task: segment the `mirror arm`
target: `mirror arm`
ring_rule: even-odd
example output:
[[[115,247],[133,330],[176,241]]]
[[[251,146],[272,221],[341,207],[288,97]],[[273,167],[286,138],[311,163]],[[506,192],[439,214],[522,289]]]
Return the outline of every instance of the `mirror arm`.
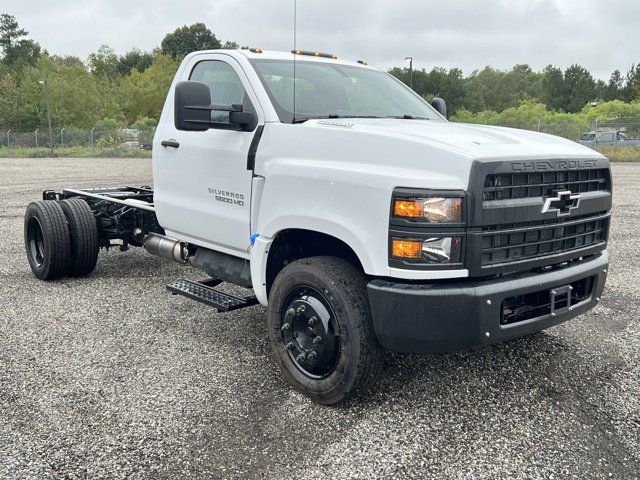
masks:
[[[200,105],[186,106],[185,109],[196,110],[218,111],[231,112],[242,112],[243,108],[241,104],[223,105],[216,105],[213,104],[209,105]]]

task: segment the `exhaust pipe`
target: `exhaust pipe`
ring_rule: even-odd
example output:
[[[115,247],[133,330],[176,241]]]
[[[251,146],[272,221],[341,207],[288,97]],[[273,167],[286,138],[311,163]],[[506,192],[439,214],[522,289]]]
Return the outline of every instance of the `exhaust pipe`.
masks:
[[[151,233],[144,238],[144,247],[147,252],[153,255],[183,264],[188,262],[186,249],[181,241],[155,233]]]

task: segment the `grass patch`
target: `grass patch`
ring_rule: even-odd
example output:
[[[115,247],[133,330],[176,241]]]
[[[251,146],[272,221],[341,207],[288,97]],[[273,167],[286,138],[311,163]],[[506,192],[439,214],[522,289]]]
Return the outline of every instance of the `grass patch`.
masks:
[[[635,162],[640,161],[640,147],[621,147],[617,148],[613,147],[604,147],[596,149],[601,153],[607,157],[612,162]]]
[[[151,158],[151,151],[138,148],[124,147],[98,147],[94,148],[88,147],[73,147],[57,148],[54,149],[54,157],[60,157],[83,158]],[[47,148],[34,148],[18,147],[14,148],[0,147],[0,158],[27,158],[50,157],[52,152]]]
[[[151,151],[138,148],[124,147],[76,147],[54,148],[54,157],[87,158],[151,158]],[[602,147],[597,149],[601,153],[606,156],[613,162],[640,162],[640,147],[623,147],[619,148],[611,147]],[[33,148],[20,147],[8,149],[7,147],[0,147],[0,158],[27,158],[50,157],[50,150],[46,148],[41,148],[37,149]]]

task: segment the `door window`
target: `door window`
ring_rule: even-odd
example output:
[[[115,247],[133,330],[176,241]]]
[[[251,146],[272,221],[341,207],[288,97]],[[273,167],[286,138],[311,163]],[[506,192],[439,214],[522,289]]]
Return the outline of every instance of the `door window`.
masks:
[[[613,133],[606,133],[601,135],[597,138],[597,142],[600,143],[613,142]]]
[[[234,104],[239,104],[243,106],[243,111],[256,113],[250,101],[242,82],[233,68],[227,62],[216,60],[206,60],[198,63],[191,72],[190,80],[202,82],[209,86],[211,94],[211,102],[215,105],[223,105],[228,106]],[[229,112],[212,110],[211,117],[212,122],[221,123],[229,123]]]

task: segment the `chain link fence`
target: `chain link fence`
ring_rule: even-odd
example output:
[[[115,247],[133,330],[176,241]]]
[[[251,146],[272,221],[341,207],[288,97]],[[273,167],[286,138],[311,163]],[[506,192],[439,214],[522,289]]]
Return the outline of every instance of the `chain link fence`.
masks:
[[[30,157],[73,156],[84,157],[117,156],[150,157],[155,128],[148,129],[118,128],[95,128],[90,129],[65,128],[52,130],[50,139],[48,129],[39,129],[31,131],[16,131],[9,129],[0,132],[0,157]],[[624,133],[625,137],[633,140],[640,139],[640,118],[625,118],[603,121],[589,121],[567,116],[566,119],[549,123],[539,120],[516,123],[498,123],[494,125],[542,132],[563,137],[577,142],[587,134],[598,134],[606,132],[617,132]],[[614,147],[609,146],[607,154],[611,156],[611,150],[629,150],[629,145],[635,145],[637,142],[622,142]],[[634,146],[634,154],[640,161],[640,147]]]
[[[32,131],[16,131],[9,129],[0,132],[0,156],[9,157],[13,156],[26,157],[73,156],[150,156],[155,128],[142,130],[129,128],[97,128],[87,129],[63,128],[50,131],[46,129],[36,129]]]

